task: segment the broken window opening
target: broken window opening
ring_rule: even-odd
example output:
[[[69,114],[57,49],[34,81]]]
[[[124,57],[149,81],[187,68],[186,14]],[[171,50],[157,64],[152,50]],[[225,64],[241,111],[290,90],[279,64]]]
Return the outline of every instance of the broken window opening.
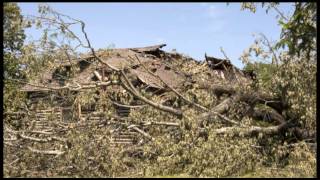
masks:
[[[79,63],[80,71],[81,72],[87,68],[87,66],[88,68],[90,64],[91,63],[85,60],[81,60]]]
[[[73,114],[72,107],[62,107],[61,110],[61,117],[63,122],[69,122],[73,121]]]

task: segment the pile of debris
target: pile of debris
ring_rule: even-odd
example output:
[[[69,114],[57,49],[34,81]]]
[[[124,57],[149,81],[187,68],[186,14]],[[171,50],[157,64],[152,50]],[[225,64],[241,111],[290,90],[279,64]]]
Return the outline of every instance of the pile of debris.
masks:
[[[154,163],[155,172],[160,169],[159,164],[165,158],[168,164],[162,165],[170,169],[194,161],[194,168],[202,168],[207,165],[198,166],[196,162],[201,162],[209,157],[198,157],[209,152],[219,152],[219,155],[214,154],[210,161],[216,158],[220,159],[229,156],[231,145],[236,142],[246,148],[247,160],[251,163],[251,159],[261,159],[256,147],[267,148],[269,144],[256,137],[262,135],[266,139],[271,136],[278,137],[283,137],[292,143],[300,139],[308,139],[311,145],[314,141],[315,132],[308,132],[292,123],[294,117],[286,114],[287,105],[278,97],[272,94],[253,87],[255,81],[254,73],[242,71],[233,65],[229,59],[222,59],[206,56],[203,61],[198,61],[184,55],[174,52],[166,52],[161,49],[165,44],[148,47],[100,50],[69,59],[56,60],[52,68],[45,69],[38,77],[25,84],[21,90],[27,94],[27,100],[19,112],[8,112],[4,113],[6,121],[17,121],[20,127],[6,126],[4,130],[4,143],[10,147],[8,154],[14,154],[22,149],[28,150],[22,153],[29,169],[37,166],[28,160],[36,154],[41,154],[39,162],[45,162],[51,165],[53,170],[63,165],[61,172],[69,172],[71,167],[82,165],[93,168],[92,172],[108,173],[104,176],[110,176],[110,166],[117,172],[144,172],[149,163]],[[212,164],[213,167],[221,165],[221,169],[227,167],[224,160]],[[59,161],[53,162],[51,155],[63,157]],[[253,158],[257,153],[260,158]],[[75,161],[82,158],[82,162]],[[81,173],[83,168],[78,168]],[[247,137],[252,138],[249,142]],[[33,170],[37,172],[42,170]]]
[[[97,91],[92,91],[92,96],[96,97],[94,101],[98,101],[102,94],[122,94],[125,90],[120,86],[112,86],[112,88],[106,88],[111,84],[113,74],[115,70],[124,70],[130,82],[135,88],[155,95],[162,98],[162,105],[169,105],[173,96],[166,93],[172,90],[177,92],[181,92],[194,86],[205,86],[219,82],[223,82],[229,84],[240,81],[243,83],[250,83],[251,79],[246,76],[243,72],[231,64],[229,60],[221,59],[205,56],[205,61],[201,62],[174,52],[166,52],[160,49],[166,45],[161,43],[161,45],[139,48],[112,49],[97,51],[95,56],[85,54],[76,59],[68,60],[56,60],[56,68],[45,71],[33,81],[26,84],[21,90],[28,94],[29,103],[28,104],[30,112],[34,112],[34,118],[43,117],[39,121],[40,125],[44,117],[42,112],[46,111],[48,116],[53,115],[55,121],[65,122],[92,121],[100,121],[106,119],[101,113],[106,109],[99,109],[94,102],[89,107],[78,100],[75,107],[75,101],[79,93],[94,89]],[[112,100],[115,111],[119,117],[128,117],[132,109],[138,109],[144,106],[142,102],[136,99],[129,102],[129,104],[123,104],[120,99],[114,96],[109,96]],[[62,89],[71,92],[63,95],[58,94]],[[39,103],[48,102],[53,102],[40,107]],[[104,62],[97,61],[97,57]]]

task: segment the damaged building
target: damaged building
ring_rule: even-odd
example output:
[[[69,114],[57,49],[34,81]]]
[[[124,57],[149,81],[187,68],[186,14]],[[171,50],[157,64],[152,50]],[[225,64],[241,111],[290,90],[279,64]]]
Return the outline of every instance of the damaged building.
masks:
[[[118,117],[128,117],[131,110],[138,110],[146,104],[134,98],[125,103],[120,100],[125,90],[120,86],[116,86],[108,87],[109,83],[113,81],[114,69],[126,69],[128,78],[135,87],[141,91],[148,92],[160,97],[163,104],[169,104],[173,98],[164,94],[172,88],[178,91],[183,91],[194,84],[209,84],[219,80],[231,82],[240,80],[245,82],[250,80],[245,73],[233,66],[229,60],[215,58],[205,55],[205,61],[200,62],[175,52],[166,52],[160,49],[166,45],[164,44],[140,48],[133,48],[113,49],[97,51],[96,55],[112,68],[109,67],[96,60],[94,56],[87,54],[83,55],[79,58],[70,60],[57,60],[55,68],[46,70],[36,79],[26,84],[21,90],[27,93],[28,100],[27,104],[29,112],[29,116],[36,119],[38,128],[44,128],[45,123],[40,123],[49,120],[62,122],[99,121],[104,120],[104,112],[109,108],[105,105],[98,105],[100,98],[106,96],[110,98],[116,113]],[[134,137],[136,132],[127,130],[113,135],[112,139],[115,144],[130,144],[138,142]],[[210,69],[204,72],[195,72],[205,74],[202,76],[195,76],[195,73],[186,73],[176,68],[178,64],[195,65],[204,67]],[[79,93],[89,91],[90,102],[83,103],[78,97]],[[165,84],[159,80],[162,79]]]

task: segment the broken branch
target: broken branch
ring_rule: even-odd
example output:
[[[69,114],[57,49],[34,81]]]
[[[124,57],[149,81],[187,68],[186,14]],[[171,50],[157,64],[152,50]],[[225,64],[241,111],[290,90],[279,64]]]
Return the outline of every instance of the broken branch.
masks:
[[[281,124],[276,126],[264,127],[255,126],[247,127],[226,127],[215,130],[215,131],[216,134],[220,134],[231,133],[235,135],[239,135],[248,136],[257,135],[260,133],[264,134],[265,135],[272,135],[277,134],[281,131],[288,127],[288,123],[283,123]]]
[[[126,82],[126,83],[121,80],[122,84],[121,82],[122,87],[138,98],[151,106],[163,111],[169,112],[179,117],[182,117],[183,114],[181,110],[176,109],[166,106],[156,103],[139,94],[137,90],[136,90],[132,84],[128,79],[124,72],[122,70],[120,71]],[[130,87],[127,87],[129,86],[125,84],[128,83]]]
[[[154,138],[144,131],[140,129],[135,125],[131,125],[126,128],[131,129],[132,129],[138,132],[147,138],[153,141],[154,139]]]
[[[138,61],[147,72],[157,78],[167,87],[172,91],[178,96],[183,99],[183,100],[189,104],[194,106],[198,108],[199,109],[206,111],[208,111],[208,109],[196,103],[189,100],[182,95],[175,89],[172,87],[167,83],[158,75],[149,70],[140,60],[136,54],[135,56]],[[130,58],[134,59],[133,58],[129,56],[129,58]]]

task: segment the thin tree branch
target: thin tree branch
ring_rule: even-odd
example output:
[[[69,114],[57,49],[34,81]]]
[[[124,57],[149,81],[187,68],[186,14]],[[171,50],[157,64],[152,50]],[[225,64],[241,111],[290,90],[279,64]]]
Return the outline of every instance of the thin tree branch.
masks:
[[[175,109],[168,106],[165,106],[154,102],[139,94],[140,93],[136,90],[123,71],[122,69],[121,71],[120,71],[126,82],[127,83],[123,82],[121,79],[122,84],[121,82],[122,87],[141,100],[150,105],[160,110],[164,111],[169,112],[179,117],[182,117],[183,114],[181,110]],[[126,85],[126,83],[129,84],[130,85]]]
[[[40,150],[34,149],[30,147],[28,147],[29,150],[35,153],[50,155],[61,155],[65,153],[65,151],[53,150]]]
[[[230,133],[234,135],[239,135],[248,136],[257,135],[260,133],[264,134],[265,135],[272,135],[277,134],[281,131],[288,127],[288,123],[283,123],[281,124],[276,126],[264,127],[255,126],[247,127],[226,127],[214,130],[216,134],[221,134]]]
[[[138,105],[132,106],[134,105],[128,105],[120,104],[116,102],[112,101],[112,103],[116,105],[116,106],[128,108],[142,108],[146,106],[147,105]]]
[[[154,141],[154,138],[144,131],[140,129],[135,125],[131,125],[126,128],[131,129],[132,129],[138,132],[144,136],[145,137],[153,141]]]
[[[183,100],[189,104],[194,106],[204,111],[208,111],[208,109],[196,103],[191,101],[186,98],[175,89],[172,87],[167,83],[158,75],[150,71],[140,60],[136,54],[135,56],[138,61],[147,72],[157,78],[167,87],[172,91],[178,96],[183,99]],[[133,58],[129,56],[129,58],[133,59]]]

